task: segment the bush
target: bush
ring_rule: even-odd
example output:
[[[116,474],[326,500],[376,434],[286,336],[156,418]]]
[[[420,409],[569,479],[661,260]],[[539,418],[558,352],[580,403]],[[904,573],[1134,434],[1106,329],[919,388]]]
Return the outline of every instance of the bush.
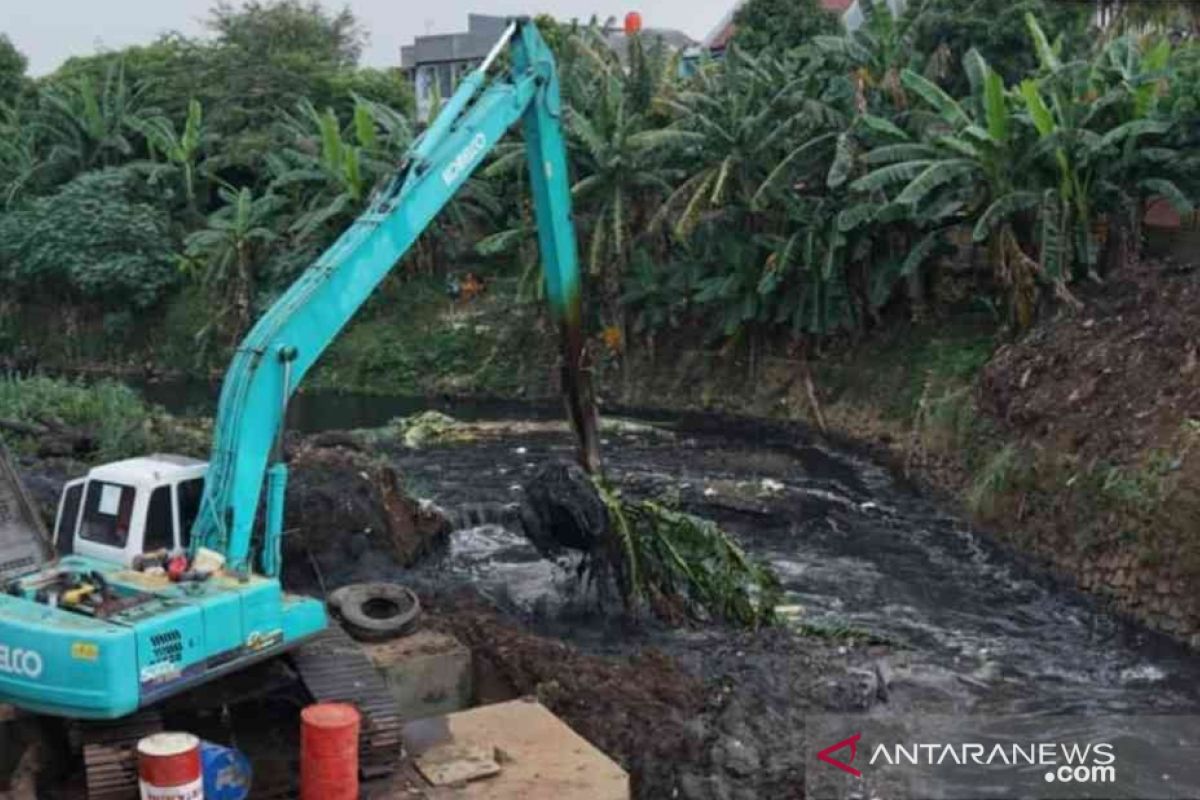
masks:
[[[180,451],[193,455],[204,455],[208,440],[204,424],[190,427],[170,416],[160,407],[146,403],[136,391],[123,384],[108,379],[89,384],[40,376],[28,377],[0,376],[0,419],[35,425],[54,424],[89,433],[96,443],[96,450],[87,457],[97,462],[117,460],[160,450]],[[20,449],[35,450],[39,443],[34,436],[16,436],[13,443]]]
[[[0,283],[19,295],[37,299],[61,301],[69,299],[96,304],[111,310],[144,310],[157,304],[179,279],[172,255],[176,249],[167,212],[144,200],[145,181],[130,169],[111,169],[83,173],[52,195],[35,199],[0,217]]]

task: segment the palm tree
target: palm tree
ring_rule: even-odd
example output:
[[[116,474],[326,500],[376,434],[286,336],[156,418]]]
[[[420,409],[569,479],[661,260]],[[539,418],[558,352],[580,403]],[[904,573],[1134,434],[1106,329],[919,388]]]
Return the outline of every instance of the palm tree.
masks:
[[[233,318],[228,326],[229,339],[235,345],[250,327],[257,270],[279,236],[271,222],[280,210],[282,199],[270,193],[256,197],[249,188],[222,186],[217,193],[225,204],[209,216],[206,227],[192,233],[185,240],[183,258],[185,266],[197,273],[201,283],[215,298],[233,298],[232,307],[225,306]],[[225,319],[221,314],[200,333],[205,335],[213,326],[221,326]]]

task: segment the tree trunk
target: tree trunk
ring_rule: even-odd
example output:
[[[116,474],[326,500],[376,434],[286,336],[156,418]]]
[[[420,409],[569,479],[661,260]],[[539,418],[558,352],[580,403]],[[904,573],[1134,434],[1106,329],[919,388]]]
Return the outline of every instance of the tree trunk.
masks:
[[[244,242],[237,245],[238,276],[235,303],[235,327],[233,344],[235,348],[249,328],[250,316],[251,279],[249,265],[249,261]]]

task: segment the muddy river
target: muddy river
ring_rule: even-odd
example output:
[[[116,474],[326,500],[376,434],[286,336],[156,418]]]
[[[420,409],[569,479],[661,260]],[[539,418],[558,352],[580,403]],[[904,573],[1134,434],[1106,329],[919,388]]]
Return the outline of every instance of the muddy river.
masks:
[[[651,414],[642,424],[609,429],[603,437],[608,476],[630,494],[670,498],[692,512],[712,517],[737,534],[750,555],[771,562],[782,578],[795,619],[812,630],[865,633],[883,645],[839,647],[837,634],[820,643],[778,632],[745,635],[706,626],[670,631],[648,621],[635,625],[597,609],[594,597],[582,595],[571,570],[543,561],[521,536],[491,519],[495,509],[518,499],[521,485],[548,459],[570,459],[573,445],[565,432],[532,432],[414,450],[397,447],[391,454],[413,492],[454,511],[459,524],[446,551],[401,577],[426,590],[472,586],[502,611],[538,633],[563,638],[591,653],[626,655],[648,646],[666,652],[704,680],[736,684],[745,695],[736,712],[718,722],[722,742],[749,743],[750,755],[719,742],[702,775],[684,775],[683,797],[737,796],[738,776],[751,769],[761,782],[748,796],[769,796],[801,779],[803,709],[821,705],[865,710],[883,703],[890,710],[948,714],[1200,714],[1200,659],[1167,640],[1121,619],[993,545],[940,503],[917,492],[862,454],[830,445],[802,428],[712,417]],[[477,405],[440,409],[474,419],[557,418],[557,408],[533,410]],[[353,398],[354,408],[329,413],[336,426],[379,424],[403,403],[378,408]],[[809,655],[818,648],[848,654],[833,677],[814,676]]]
[[[1106,712],[1200,711],[1200,659],[1146,629],[1122,622],[1092,599],[1081,596],[991,544],[952,512],[910,488],[885,468],[858,454],[830,446],[802,428],[709,416],[643,412],[639,425],[606,433],[604,457],[608,476],[630,493],[675,498],[688,510],[714,518],[735,532],[750,553],[774,564],[789,595],[787,603],[801,606],[803,622],[821,627],[862,629],[887,640],[906,656],[892,669],[892,702],[933,703],[993,711]],[[580,617],[593,618],[590,600],[574,599],[570,572],[543,561],[523,538],[499,525],[485,524],[456,530],[447,553],[420,571],[445,582],[471,584],[502,608],[593,648],[623,648],[640,634],[661,642],[663,631],[609,630],[611,620],[596,618],[595,627],[580,624]],[[572,443],[565,434],[535,433],[392,453],[413,491],[457,512],[465,525],[471,521],[473,507],[513,503],[522,485],[546,459],[570,459]],[[555,406],[312,393],[297,396],[289,423],[301,431],[377,426],[396,416],[433,407],[461,419],[558,419],[562,412]],[[149,399],[178,412],[212,413],[215,391],[202,385],[159,384],[142,387]]]

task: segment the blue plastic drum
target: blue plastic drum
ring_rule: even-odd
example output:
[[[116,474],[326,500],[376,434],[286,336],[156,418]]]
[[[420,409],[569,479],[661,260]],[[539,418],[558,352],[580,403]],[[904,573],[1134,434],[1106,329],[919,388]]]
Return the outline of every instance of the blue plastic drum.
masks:
[[[249,795],[252,782],[252,768],[247,758],[238,750],[207,742],[201,742],[201,753],[204,793],[205,800],[245,800]]]

